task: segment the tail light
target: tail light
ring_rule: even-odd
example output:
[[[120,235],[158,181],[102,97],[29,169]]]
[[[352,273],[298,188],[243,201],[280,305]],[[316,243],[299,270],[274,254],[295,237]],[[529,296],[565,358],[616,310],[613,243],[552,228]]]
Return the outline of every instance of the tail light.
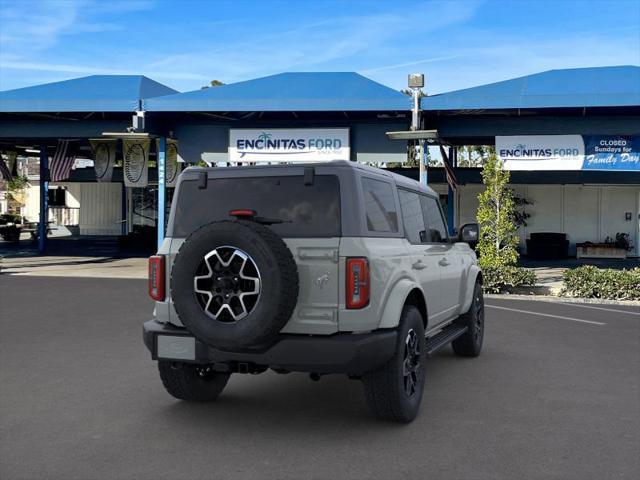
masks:
[[[157,301],[164,301],[165,297],[165,257],[162,255],[157,255],[149,257],[148,284],[148,290],[151,298]]]
[[[369,264],[367,258],[361,257],[352,257],[346,259],[346,309],[360,309],[365,307],[369,304],[370,294],[370,283]]]

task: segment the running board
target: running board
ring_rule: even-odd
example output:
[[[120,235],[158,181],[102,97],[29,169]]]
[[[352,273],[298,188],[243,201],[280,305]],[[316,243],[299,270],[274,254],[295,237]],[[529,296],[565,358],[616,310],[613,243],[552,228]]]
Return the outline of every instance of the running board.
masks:
[[[467,331],[468,327],[451,324],[436,334],[426,339],[426,344],[427,356],[431,356],[439,350],[454,340],[462,335]]]

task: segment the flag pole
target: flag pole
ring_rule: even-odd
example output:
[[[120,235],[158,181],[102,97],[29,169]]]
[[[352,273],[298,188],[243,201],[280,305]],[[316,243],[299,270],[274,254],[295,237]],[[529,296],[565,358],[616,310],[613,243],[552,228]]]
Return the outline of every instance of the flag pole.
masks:
[[[44,254],[46,250],[46,246],[48,219],[48,189],[49,171],[47,151],[45,142],[40,147],[39,183],[40,185],[40,206],[38,232],[38,248],[40,255]]]

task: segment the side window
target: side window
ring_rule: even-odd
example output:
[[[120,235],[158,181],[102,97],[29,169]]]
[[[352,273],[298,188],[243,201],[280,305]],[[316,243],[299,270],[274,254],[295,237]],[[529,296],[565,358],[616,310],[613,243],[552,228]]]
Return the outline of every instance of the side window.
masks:
[[[382,181],[366,178],[362,178],[362,184],[364,196],[365,210],[367,226],[370,231],[377,232],[398,232],[398,223],[392,187],[389,183]]]
[[[438,201],[434,198],[422,195],[421,194],[421,199],[426,225],[427,223],[427,241],[435,243],[448,243],[448,234]]]
[[[413,244],[426,243],[426,231],[420,197],[417,193],[399,189],[399,195],[403,222],[405,232],[409,240]]]

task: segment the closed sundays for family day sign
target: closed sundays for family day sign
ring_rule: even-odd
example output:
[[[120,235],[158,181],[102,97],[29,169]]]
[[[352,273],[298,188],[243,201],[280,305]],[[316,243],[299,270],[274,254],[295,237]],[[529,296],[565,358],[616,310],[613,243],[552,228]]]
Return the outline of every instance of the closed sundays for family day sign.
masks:
[[[350,160],[349,128],[323,128],[321,129],[230,129],[229,154],[229,161],[234,162],[311,162],[335,160]]]
[[[507,170],[605,170],[640,171],[640,136],[629,136],[593,135],[589,136],[573,135],[541,135],[539,136],[496,136],[496,152]]]

